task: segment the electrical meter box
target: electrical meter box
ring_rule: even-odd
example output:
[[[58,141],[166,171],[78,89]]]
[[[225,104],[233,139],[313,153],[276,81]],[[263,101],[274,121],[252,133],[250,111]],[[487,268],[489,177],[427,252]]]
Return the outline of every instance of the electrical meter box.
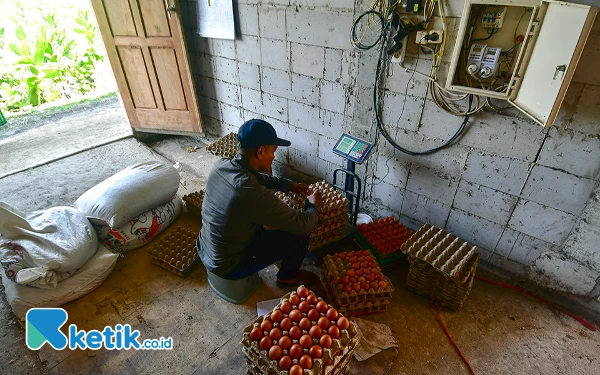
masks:
[[[572,78],[598,10],[589,6],[549,0],[466,0],[445,87],[455,91],[506,100],[540,124],[547,128],[553,124]]]

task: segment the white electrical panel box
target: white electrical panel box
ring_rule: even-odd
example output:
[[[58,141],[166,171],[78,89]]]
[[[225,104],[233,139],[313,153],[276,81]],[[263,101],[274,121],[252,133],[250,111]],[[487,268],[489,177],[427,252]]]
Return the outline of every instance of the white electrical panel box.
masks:
[[[584,5],[548,0],[466,0],[446,84],[450,90],[506,100],[543,126],[547,127],[553,124],[582,52],[598,10]]]

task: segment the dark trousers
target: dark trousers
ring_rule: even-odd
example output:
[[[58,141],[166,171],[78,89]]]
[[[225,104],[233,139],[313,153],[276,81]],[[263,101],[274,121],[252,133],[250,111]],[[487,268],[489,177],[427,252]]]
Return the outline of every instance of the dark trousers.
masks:
[[[289,280],[295,278],[301,266],[309,246],[309,235],[297,235],[287,232],[279,230],[267,230],[263,228],[256,235],[248,247],[244,251],[240,263],[228,274],[222,278],[233,280],[243,279],[263,269],[280,260],[282,261],[281,268],[277,274],[278,279]]]

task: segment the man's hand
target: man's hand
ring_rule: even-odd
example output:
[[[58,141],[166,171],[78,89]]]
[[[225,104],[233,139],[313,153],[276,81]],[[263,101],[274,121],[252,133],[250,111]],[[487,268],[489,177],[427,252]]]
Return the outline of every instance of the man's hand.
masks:
[[[307,197],[308,201],[315,206],[319,213],[321,213],[323,208],[323,204],[322,199],[320,192],[316,191],[314,193]]]
[[[308,194],[309,190],[309,185],[302,183],[294,183],[293,181],[291,192],[292,192],[298,195],[302,195],[304,196]]]

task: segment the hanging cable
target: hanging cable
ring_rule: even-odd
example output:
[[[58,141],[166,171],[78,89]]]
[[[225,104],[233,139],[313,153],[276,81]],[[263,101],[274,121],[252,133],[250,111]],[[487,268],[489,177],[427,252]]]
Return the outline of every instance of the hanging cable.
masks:
[[[471,110],[473,99],[473,95],[469,95],[469,100],[467,113],[457,131],[449,140],[442,145],[425,151],[415,151],[409,150],[397,144],[391,137],[383,125],[380,118],[379,113],[378,93],[379,89],[379,82],[381,79],[381,68],[382,64],[386,58],[385,53],[385,45],[387,41],[387,32],[384,31],[382,38],[382,47],[380,50],[380,55],[377,64],[373,96],[373,103],[377,127],[382,136],[397,150],[410,155],[426,155],[434,153],[442,149],[447,147],[460,137],[465,129],[469,119],[469,113]]]

